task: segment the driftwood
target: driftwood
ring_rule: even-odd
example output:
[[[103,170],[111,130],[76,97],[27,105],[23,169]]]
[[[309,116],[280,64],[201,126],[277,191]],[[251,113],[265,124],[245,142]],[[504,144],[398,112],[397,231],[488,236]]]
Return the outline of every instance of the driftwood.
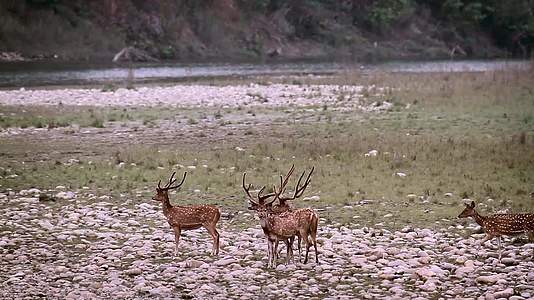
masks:
[[[125,47],[119,52],[115,55],[112,61],[115,62],[119,62],[123,61],[130,62],[158,62],[159,60],[149,55],[149,54],[142,50],[138,49],[134,47]]]

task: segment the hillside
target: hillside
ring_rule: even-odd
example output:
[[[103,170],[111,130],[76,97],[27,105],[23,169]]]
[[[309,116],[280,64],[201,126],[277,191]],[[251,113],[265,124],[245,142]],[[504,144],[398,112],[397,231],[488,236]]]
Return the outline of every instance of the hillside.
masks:
[[[76,0],[3,0],[0,4],[0,52],[4,52],[4,60],[52,58],[71,61],[108,61],[124,47],[133,46],[156,58],[184,61],[294,59],[327,59],[376,60],[398,58],[405,59],[414,58],[423,59],[448,58],[452,52],[457,57],[473,57],[482,58],[511,56],[526,57],[531,53],[534,34],[533,1],[514,0],[505,4],[475,1],[418,1],[404,0],[364,1],[304,0],[109,0],[88,1]]]

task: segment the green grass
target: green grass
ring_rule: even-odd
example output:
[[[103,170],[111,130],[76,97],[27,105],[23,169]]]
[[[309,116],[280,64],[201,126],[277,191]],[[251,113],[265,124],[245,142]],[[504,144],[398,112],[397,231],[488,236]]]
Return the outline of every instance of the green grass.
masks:
[[[165,120],[183,121],[182,118],[199,115],[201,113],[184,108],[143,108],[143,109],[132,107],[127,108],[117,107],[98,108],[85,106],[67,106],[63,105],[49,106],[5,106],[0,105],[0,128],[42,128],[65,127],[73,125],[77,125],[81,127],[93,127],[100,128],[105,127],[105,123],[110,122],[118,122],[122,123],[135,122],[140,122],[146,125],[154,126],[158,121]]]
[[[191,109],[179,115],[180,125],[186,128],[179,138],[169,140],[162,136],[160,142],[148,139],[146,143],[117,147],[110,140],[98,146],[75,140],[59,145],[40,145],[42,152],[51,153],[59,147],[77,149],[77,154],[40,161],[32,150],[32,141],[9,141],[0,147],[3,158],[0,163],[0,189],[10,188],[19,189],[33,187],[52,188],[60,184],[76,190],[84,186],[99,194],[126,194],[148,202],[158,180],[165,181],[172,171],[190,173],[180,193],[172,196],[174,201],[184,203],[212,202],[230,211],[247,209],[241,185],[242,172],[248,172],[247,180],[257,187],[267,185],[269,189],[292,164],[301,172],[315,166],[316,170],[305,196],[318,195],[321,200],[295,201],[296,206],[311,206],[320,210],[320,215],[333,222],[375,226],[376,222],[394,228],[410,224],[418,226],[448,226],[462,209],[461,199],[467,197],[487,204],[486,213],[506,208],[518,211],[534,211],[532,183],[534,179],[534,103],[530,89],[533,80],[520,77],[504,81],[505,74],[408,75],[398,74],[383,77],[382,84],[392,88],[381,97],[395,98],[397,107],[386,113],[360,113],[318,108],[314,111],[298,108],[254,109],[255,118],[245,110],[208,111]],[[154,122],[153,135],[158,136],[158,120],[176,117],[180,112],[170,110],[165,116],[163,109],[109,110],[104,115],[127,113]],[[372,83],[371,78],[353,78],[353,83]],[[377,157],[364,157],[365,153],[374,149],[380,151]],[[216,124],[231,119],[236,128]],[[208,116],[216,121],[202,130]],[[80,163],[66,164],[69,158],[78,158]],[[398,172],[407,173],[406,177],[396,176]],[[6,178],[12,174],[20,175],[15,178]],[[389,213],[394,215],[390,218],[382,218]],[[258,122],[254,126],[244,121]],[[236,151],[237,146],[246,151]],[[341,82],[348,78],[337,78]],[[266,118],[271,121],[257,121]],[[295,185],[296,178],[289,185]]]

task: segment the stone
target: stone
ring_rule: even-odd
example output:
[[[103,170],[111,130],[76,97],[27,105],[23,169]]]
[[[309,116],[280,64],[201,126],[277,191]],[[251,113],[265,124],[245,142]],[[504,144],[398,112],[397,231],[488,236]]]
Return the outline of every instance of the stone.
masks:
[[[63,191],[58,193],[53,196],[58,199],[60,199],[67,200],[72,199],[76,197],[76,195],[75,193],[70,191],[64,192]]]
[[[156,287],[149,290],[149,294],[153,296],[157,296],[162,297],[169,295],[171,292],[171,290],[169,288],[160,286],[161,287]]]
[[[130,269],[129,269],[123,272],[128,275],[133,276],[139,275],[143,273],[142,269],[135,267]]]
[[[427,280],[423,285],[419,286],[419,288],[427,292],[432,292],[436,291],[436,282],[433,280]]]
[[[504,290],[496,292],[493,294],[495,298],[508,298],[514,295],[514,289],[510,287],[511,288],[507,288]]]
[[[502,275],[496,274],[494,275],[479,276],[476,278],[476,282],[484,284],[493,284],[497,282],[498,280],[502,278]]]
[[[513,258],[509,257],[505,257],[501,259],[501,263],[505,264],[506,265],[516,265],[517,263],[517,261]]]
[[[82,290],[75,290],[68,293],[65,299],[72,300],[76,300],[80,299],[83,300],[87,300],[96,299],[97,297],[97,295],[91,292]]]
[[[218,266],[226,266],[234,263],[238,263],[238,260],[233,258],[225,258],[223,259],[218,260],[212,263],[215,265]]]

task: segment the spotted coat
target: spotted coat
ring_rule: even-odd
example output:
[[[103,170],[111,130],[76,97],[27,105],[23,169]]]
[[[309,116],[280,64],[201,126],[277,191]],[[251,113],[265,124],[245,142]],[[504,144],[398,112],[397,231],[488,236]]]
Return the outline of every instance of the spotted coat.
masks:
[[[218,255],[219,249],[219,234],[216,227],[221,215],[219,208],[212,205],[205,205],[175,206],[171,205],[168,195],[168,191],[164,188],[156,188],[156,195],[152,198],[154,200],[162,202],[163,212],[170,226],[173,230],[175,234],[175,256],[178,252],[178,246],[181,233],[182,230],[188,230],[197,229],[201,227],[205,228],[211,236],[213,240],[213,244],[212,255]]]
[[[511,235],[517,235],[527,233],[531,239],[534,235],[534,214],[530,213],[504,214],[496,214],[485,216],[480,215],[474,208],[474,201],[473,203],[466,205],[466,207],[459,217],[473,217],[476,222],[481,226],[486,233],[492,236]]]

